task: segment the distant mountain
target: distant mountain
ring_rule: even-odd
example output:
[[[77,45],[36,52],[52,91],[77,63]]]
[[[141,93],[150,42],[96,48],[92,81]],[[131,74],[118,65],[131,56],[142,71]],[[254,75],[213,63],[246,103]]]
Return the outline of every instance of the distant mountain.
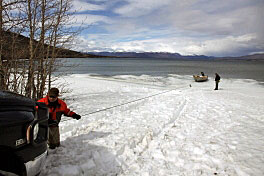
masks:
[[[264,60],[264,53],[262,54],[256,54],[243,56],[237,57],[222,57],[218,59],[234,60],[239,60],[237,59],[242,60]]]
[[[175,59],[207,59],[212,58],[214,57],[210,57],[202,55],[184,56],[183,56],[178,53],[159,52],[143,52],[139,53],[135,52],[88,52],[88,54],[92,54],[100,56],[118,57],[122,57],[141,58],[158,58]]]
[[[244,56],[236,57],[217,57],[201,55],[186,55],[188,56],[181,55],[178,53],[159,52],[143,52],[139,53],[135,52],[88,52],[88,54],[91,54],[100,56],[117,57],[136,58],[156,58],[175,59],[224,59],[233,60],[231,59],[238,60],[264,60],[264,53],[262,54],[256,54]]]

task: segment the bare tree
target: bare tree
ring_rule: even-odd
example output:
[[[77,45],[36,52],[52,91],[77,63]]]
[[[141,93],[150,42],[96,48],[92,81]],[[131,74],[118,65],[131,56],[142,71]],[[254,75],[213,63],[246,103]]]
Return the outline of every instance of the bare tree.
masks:
[[[36,99],[41,98],[46,89],[51,87],[52,81],[52,74],[56,68],[56,58],[65,52],[65,44],[70,43],[79,30],[70,27],[70,17],[74,14],[70,12],[72,0],[0,0],[0,34],[5,33],[8,31],[4,26],[6,21],[2,19],[7,19],[9,26],[10,34],[8,35],[10,40],[8,47],[8,61],[3,65],[3,46],[4,40],[3,35],[0,35],[0,89],[6,89],[21,93],[29,97]],[[15,9],[16,18],[12,17],[11,13]],[[22,34],[29,38],[25,40],[21,34]],[[21,41],[25,44],[23,48],[21,46]],[[26,45],[29,49],[24,49]],[[26,44],[25,41],[29,41]],[[11,68],[8,71],[7,68]]]
[[[38,92],[37,96],[38,98],[42,97],[46,87],[47,88],[50,89],[52,80],[51,77],[52,72],[56,69],[55,63],[57,56],[60,52],[60,48],[64,48],[63,47],[65,43],[69,43],[71,38],[73,38],[74,34],[78,33],[78,30],[73,30],[68,27],[69,23],[69,19],[71,15],[69,12],[71,5],[72,0],[42,0],[41,21],[41,26],[40,45],[41,51],[38,53],[42,53],[41,58],[37,61],[39,61],[39,74],[37,78],[38,82],[37,83],[37,88]],[[48,78],[48,83],[46,82]]]
[[[25,1],[19,0],[0,0],[0,90],[7,90],[8,88],[9,80],[9,76],[8,69],[10,65],[10,56],[15,57],[12,54],[6,55],[6,52],[3,51],[7,49],[3,47],[5,46],[4,45],[7,39],[6,40],[7,35],[4,35],[6,31],[16,30],[15,28],[20,24],[22,20],[20,17],[20,13],[18,12],[13,13],[15,12],[14,11],[18,6],[20,4],[24,2]],[[10,48],[14,48],[13,47],[14,42],[10,42]],[[11,39],[15,39],[12,36]]]
[[[4,90],[5,85],[4,76],[5,73],[3,65],[3,57],[2,53],[3,47],[3,39],[2,35],[3,36],[2,32],[3,26],[3,0],[0,0],[0,90]]]

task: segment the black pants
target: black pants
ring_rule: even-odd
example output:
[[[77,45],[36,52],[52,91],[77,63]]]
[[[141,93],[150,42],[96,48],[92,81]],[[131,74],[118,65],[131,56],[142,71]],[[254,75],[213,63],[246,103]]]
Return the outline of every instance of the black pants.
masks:
[[[49,135],[48,142],[49,148],[53,149],[60,146],[60,136],[59,127],[57,126],[50,126],[49,129]]]
[[[219,81],[215,81],[216,85],[215,86],[215,90],[218,90],[218,87]]]

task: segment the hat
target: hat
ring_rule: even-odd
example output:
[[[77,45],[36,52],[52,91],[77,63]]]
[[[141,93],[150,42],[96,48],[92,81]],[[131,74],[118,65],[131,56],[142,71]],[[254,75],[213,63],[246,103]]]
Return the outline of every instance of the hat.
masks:
[[[48,93],[49,96],[54,96],[55,97],[59,96],[59,90],[56,88],[51,88]]]

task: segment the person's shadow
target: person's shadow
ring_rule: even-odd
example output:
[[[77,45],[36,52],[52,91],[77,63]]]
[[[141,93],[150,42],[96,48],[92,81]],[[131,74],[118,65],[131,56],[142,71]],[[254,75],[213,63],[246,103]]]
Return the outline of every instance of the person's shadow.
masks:
[[[74,176],[85,175],[117,175],[122,172],[121,166],[121,162],[119,162],[117,157],[109,151],[109,149],[103,146],[94,145],[93,140],[100,140],[106,136],[110,135],[112,133],[99,132],[95,131],[88,132],[90,133],[74,137],[70,137],[60,143],[62,145],[54,150],[48,150],[50,151],[46,161],[46,163],[40,175],[40,176],[49,175],[69,175]]]

